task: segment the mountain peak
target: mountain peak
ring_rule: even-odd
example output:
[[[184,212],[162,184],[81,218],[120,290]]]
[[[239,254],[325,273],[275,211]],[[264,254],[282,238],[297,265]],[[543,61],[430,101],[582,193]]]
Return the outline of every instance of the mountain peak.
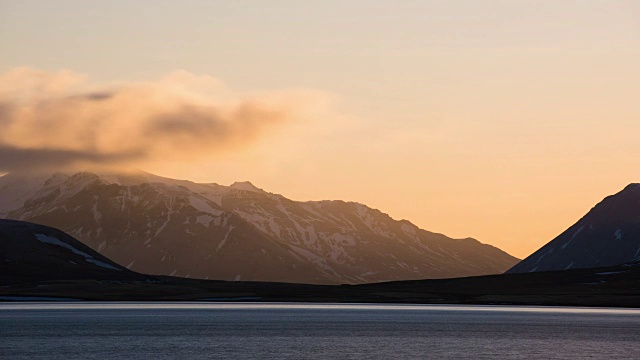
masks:
[[[640,184],[633,183],[628,185],[621,191],[605,198],[572,226],[508,271],[510,273],[548,271],[608,266],[615,266],[633,261],[640,260],[640,222]]]
[[[248,181],[244,181],[242,182],[234,182],[231,186],[230,184],[230,188],[238,190],[242,190],[256,192],[264,192],[263,190],[257,187],[250,182]]]
[[[640,183],[632,183],[628,185],[624,188],[624,190],[639,191],[640,191]]]

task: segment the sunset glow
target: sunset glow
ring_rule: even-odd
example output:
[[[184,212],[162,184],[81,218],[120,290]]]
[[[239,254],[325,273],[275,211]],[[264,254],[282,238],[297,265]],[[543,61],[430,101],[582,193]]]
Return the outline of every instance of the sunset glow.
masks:
[[[248,180],[259,187],[295,200],[339,199],[359,202],[426,229],[458,238],[473,237],[522,259],[566,229],[603,198],[640,179],[640,4],[633,0],[574,2],[544,1],[358,1],[190,1],[170,2],[0,1],[0,173],[49,166],[103,166],[140,169],[163,176],[224,185]]]

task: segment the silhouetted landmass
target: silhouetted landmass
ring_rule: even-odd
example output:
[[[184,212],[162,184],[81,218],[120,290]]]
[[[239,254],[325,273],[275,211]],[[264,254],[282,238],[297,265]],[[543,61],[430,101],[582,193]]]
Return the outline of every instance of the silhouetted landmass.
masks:
[[[2,220],[0,224],[0,254],[4,259],[0,265],[0,300],[59,298],[98,301],[235,301],[377,303],[472,304],[550,305],[640,307],[640,263],[636,262],[611,267],[448,279],[391,282],[357,285],[314,285],[283,283],[210,281],[161,276],[148,276],[129,271],[101,256],[62,232],[47,227],[21,222]]]
[[[145,276],[128,270],[96,252],[76,239],[61,231],[50,227],[19,221],[0,219],[0,271],[3,283],[16,283],[32,281],[95,279],[93,280],[139,280]]]

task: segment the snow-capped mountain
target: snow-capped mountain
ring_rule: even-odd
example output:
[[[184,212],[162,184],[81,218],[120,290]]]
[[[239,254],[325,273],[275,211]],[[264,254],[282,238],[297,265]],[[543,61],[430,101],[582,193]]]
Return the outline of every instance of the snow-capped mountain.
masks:
[[[640,259],[640,184],[630,184],[620,192],[614,195],[607,197],[593,208],[575,224],[541,248],[508,271],[507,273],[517,273],[610,266],[631,262]]]
[[[359,283],[395,280],[454,277],[502,273],[519,260],[492,246],[483,244],[473,239],[453,239],[423,230],[405,220],[397,221],[379,211],[358,203],[338,201],[320,201],[298,202],[259,189],[247,182],[225,186],[170,179],[142,172],[132,173],[100,173],[83,172],[36,175],[12,173],[0,178],[0,216],[13,219],[26,220],[55,227],[65,231],[112,260],[138,272],[208,279],[277,281],[315,283]]]

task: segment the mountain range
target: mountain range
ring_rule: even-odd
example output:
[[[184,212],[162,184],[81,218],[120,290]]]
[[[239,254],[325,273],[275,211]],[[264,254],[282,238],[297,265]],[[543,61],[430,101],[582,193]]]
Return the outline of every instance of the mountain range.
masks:
[[[517,264],[518,259],[492,246],[481,243],[474,239],[453,239],[441,234],[426,231],[405,220],[395,220],[380,211],[355,202],[335,201],[295,201],[260,189],[248,182],[237,182],[230,186],[170,179],[143,172],[80,172],[32,173],[10,173],[0,178],[0,217],[28,221],[61,229],[78,239],[97,252],[135,272],[205,279],[293,282],[317,284],[363,283],[398,280],[459,277],[501,273]]]
[[[468,304],[498,304],[638,307],[640,303],[640,260],[637,256],[640,201],[638,184],[631,184],[619,193],[606,198],[569,229],[523,262],[533,267],[518,272],[519,264],[506,274],[458,278],[385,282],[346,286],[298,284],[294,283],[204,280],[137,273],[117,264],[60,230],[37,224],[13,220],[0,219],[0,301],[90,300],[151,301],[193,301],[366,302]],[[20,189],[32,188],[26,180],[22,185],[13,187],[15,197],[28,194]],[[249,184],[240,184],[247,189]],[[561,269],[548,269],[554,266]]]

